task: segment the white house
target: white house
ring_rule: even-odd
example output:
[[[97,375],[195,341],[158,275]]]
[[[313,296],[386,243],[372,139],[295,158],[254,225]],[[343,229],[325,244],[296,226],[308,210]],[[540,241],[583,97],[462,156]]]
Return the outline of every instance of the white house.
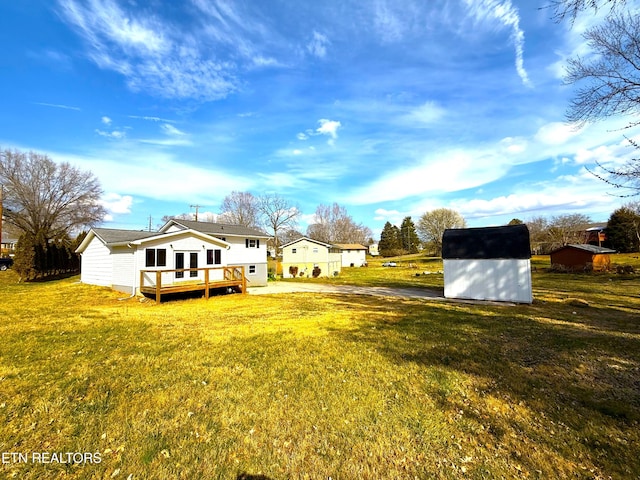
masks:
[[[297,276],[314,276],[327,277],[337,275],[341,270],[342,263],[340,250],[338,247],[328,244],[306,237],[301,237],[282,246],[282,268],[283,278],[293,278]]]
[[[522,303],[532,303],[532,282],[531,277],[529,232],[525,224],[509,226],[445,230],[443,237],[443,249],[442,253],[444,274],[444,293],[446,298],[461,298],[466,299],[508,301]]]
[[[360,267],[366,265],[366,257],[367,247],[359,244],[333,244],[341,250],[341,263],[342,267]]]
[[[166,270],[232,266],[244,266],[248,285],[253,286],[267,285],[266,234],[257,230],[241,226],[179,220],[170,220],[157,232],[150,232],[97,228],[92,229],[76,251],[81,254],[81,281],[88,284],[106,286],[128,293],[135,293],[140,286],[140,271],[145,270]],[[162,274],[162,285],[190,281],[203,280],[204,270],[181,272],[166,272]],[[155,281],[155,274],[145,273],[145,284]],[[212,275],[222,275],[222,271],[212,271]]]

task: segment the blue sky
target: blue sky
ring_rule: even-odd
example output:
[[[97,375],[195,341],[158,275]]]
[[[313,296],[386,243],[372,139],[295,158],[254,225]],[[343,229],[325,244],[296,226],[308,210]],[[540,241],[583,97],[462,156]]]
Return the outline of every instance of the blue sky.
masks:
[[[190,205],[201,204],[200,213],[218,213],[222,199],[233,190],[262,194],[276,192],[298,205],[302,213],[299,229],[304,232],[318,204],[340,203],[352,216],[378,234],[386,221],[399,224],[404,216],[418,217],[428,210],[443,207],[459,210],[470,226],[500,225],[513,219],[581,212],[600,222],[625,201],[610,194],[612,189],[585,170],[597,160],[612,168],[634,155],[622,135],[639,138],[640,130],[621,132],[625,119],[612,119],[576,131],[564,124],[564,114],[573,90],[562,83],[564,61],[575,54],[589,55],[580,33],[599,19],[592,14],[580,16],[574,25],[553,23],[543,0],[492,0],[250,1],[187,0],[183,2],[118,0],[33,0],[0,4],[0,147],[37,151],[92,171],[101,181],[109,214],[103,227],[140,229],[159,224],[162,216],[190,212]]]

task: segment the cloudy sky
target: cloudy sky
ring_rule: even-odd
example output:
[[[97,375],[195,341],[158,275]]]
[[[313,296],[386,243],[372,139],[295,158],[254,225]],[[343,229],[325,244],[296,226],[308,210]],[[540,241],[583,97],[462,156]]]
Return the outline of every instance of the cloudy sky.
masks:
[[[140,229],[159,224],[161,217],[193,211],[191,205],[201,205],[200,212],[219,212],[221,200],[232,191],[276,192],[298,205],[304,214],[299,229],[304,231],[317,205],[338,202],[356,219],[378,233],[387,220],[399,224],[404,216],[418,217],[430,209],[445,207],[458,210],[472,226],[499,225],[512,219],[580,212],[602,222],[624,201],[586,170],[597,160],[612,167],[633,155],[622,133],[635,137],[640,131],[620,131],[624,119],[601,122],[578,131],[564,124],[565,110],[573,90],[561,82],[567,57],[588,54],[580,33],[599,19],[590,14],[578,18],[574,25],[554,23],[544,0],[331,0],[327,1],[187,0],[182,2],[155,0],[31,0],[0,3],[0,147],[37,151],[92,171],[101,181],[109,214],[103,227]]]

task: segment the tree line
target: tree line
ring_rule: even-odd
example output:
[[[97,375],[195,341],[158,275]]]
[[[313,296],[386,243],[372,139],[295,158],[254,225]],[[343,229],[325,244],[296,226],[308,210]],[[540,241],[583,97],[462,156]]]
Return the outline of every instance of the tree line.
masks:
[[[526,220],[512,219],[509,224],[526,224],[530,234],[531,250],[532,254],[547,254],[556,249],[568,244],[580,244],[591,243],[599,246],[611,248],[621,253],[640,252],[640,201],[628,203],[612,212],[604,229],[605,237],[602,239],[594,234],[594,238],[590,238],[588,230],[594,224],[589,216],[582,214],[563,214],[549,217],[537,216]],[[440,208],[424,213],[415,225],[410,216],[404,218],[400,227],[387,222],[382,231],[378,247],[380,255],[389,257],[413,253],[420,251],[439,257],[442,251],[442,237],[446,229],[467,227],[466,220],[455,210]]]

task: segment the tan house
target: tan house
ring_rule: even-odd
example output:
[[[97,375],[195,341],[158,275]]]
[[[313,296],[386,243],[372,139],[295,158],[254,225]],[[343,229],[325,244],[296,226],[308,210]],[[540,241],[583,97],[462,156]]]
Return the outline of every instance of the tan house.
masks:
[[[337,275],[341,270],[341,251],[339,247],[305,237],[301,237],[282,246],[282,268],[283,278],[293,278],[302,276],[309,277],[328,277]]]
[[[342,262],[342,267],[361,267],[366,265],[366,259],[367,247],[360,244],[335,244],[335,246],[339,248],[341,252]]]

